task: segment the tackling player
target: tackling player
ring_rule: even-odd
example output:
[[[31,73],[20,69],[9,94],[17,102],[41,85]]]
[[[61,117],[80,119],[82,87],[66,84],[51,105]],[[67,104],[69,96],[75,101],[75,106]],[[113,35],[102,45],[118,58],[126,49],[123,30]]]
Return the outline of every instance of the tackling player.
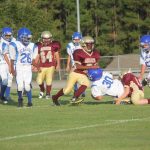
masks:
[[[103,71],[103,70],[99,68],[97,69],[88,69],[88,73],[87,74],[90,80],[92,81],[91,90],[92,97],[96,100],[102,100],[103,96],[107,95],[110,96],[115,97],[113,98],[118,98],[123,95],[124,91],[124,87],[121,81],[117,79],[114,79],[112,74],[111,74],[108,72]]]
[[[139,79],[142,80],[145,72],[146,68],[150,69],[150,35],[145,35],[140,38],[140,43],[141,53],[140,58],[141,70],[140,74]],[[146,84],[150,85],[150,72],[147,77],[143,80],[144,85],[145,87],[145,83]]]
[[[74,85],[77,81],[80,85],[80,86],[76,92],[75,92],[73,97],[71,101],[72,104],[76,104],[82,102],[83,100],[84,99],[78,97],[86,90],[86,88],[90,86],[90,82],[87,76],[87,69],[94,68],[99,68],[98,63],[100,56],[99,52],[94,48],[94,40],[93,38],[89,36],[84,36],[86,37],[83,37],[81,45],[84,48],[80,49],[77,49],[73,54],[74,59],[75,63],[75,67],[73,71],[71,72],[70,73],[67,82],[67,86],[64,88],[63,88],[54,95],[52,97],[53,103],[58,106],[60,105],[59,101],[58,100],[60,96],[66,95],[70,93],[71,92]]]
[[[31,36],[31,31],[27,28],[23,27],[18,30],[17,39],[15,42],[11,42],[9,47],[11,62],[11,71],[13,75],[16,75],[16,79],[18,95],[18,107],[23,107],[23,103],[22,92],[25,88],[28,100],[27,106],[30,107],[32,106],[32,94],[31,89],[32,73],[32,69],[31,64],[32,66],[32,60],[35,59],[38,53],[38,51],[37,46],[33,43],[31,42],[32,34]],[[14,68],[14,60],[15,62],[15,71]]]
[[[41,42],[40,42],[37,44],[38,48],[38,55],[35,62],[33,63],[37,65],[38,71],[37,82],[40,88],[40,92],[39,97],[40,99],[43,98],[45,90],[44,84],[44,80],[46,83],[46,99],[48,99],[50,98],[50,94],[52,85],[52,79],[54,74],[55,68],[58,72],[60,68],[60,56],[59,51],[60,53],[61,46],[60,42],[52,40],[52,34],[48,31],[43,31],[41,35]]]

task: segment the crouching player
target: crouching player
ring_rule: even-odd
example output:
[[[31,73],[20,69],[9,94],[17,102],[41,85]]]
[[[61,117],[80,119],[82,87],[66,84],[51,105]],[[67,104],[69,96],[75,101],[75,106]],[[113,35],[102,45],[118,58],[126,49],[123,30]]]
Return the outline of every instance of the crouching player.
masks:
[[[123,85],[120,80],[116,79],[113,78],[113,75],[108,72],[103,71],[101,68],[97,68],[99,69],[89,69],[87,74],[88,74],[89,79],[92,81],[91,87],[91,91],[92,97],[96,100],[102,100],[103,96],[107,96],[105,95],[112,96],[114,98],[120,98],[124,93],[124,89]],[[121,98],[121,103],[125,102],[127,103],[130,101],[122,100]]]
[[[144,93],[142,85],[138,77],[137,77],[132,73],[125,73],[121,78],[122,84],[123,82],[125,92],[124,93],[122,96],[117,99],[116,100],[116,104],[120,104],[120,101],[125,98],[130,99],[133,104],[135,105],[139,105],[150,104],[150,98],[148,99],[144,98]]]

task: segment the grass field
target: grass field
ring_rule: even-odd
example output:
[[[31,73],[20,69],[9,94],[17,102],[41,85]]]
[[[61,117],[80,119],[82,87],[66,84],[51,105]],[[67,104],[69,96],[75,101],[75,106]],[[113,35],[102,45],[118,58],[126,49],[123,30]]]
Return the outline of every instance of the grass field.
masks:
[[[11,97],[12,96],[13,100],[7,105],[0,104],[0,150],[150,150],[150,105],[140,106],[127,105],[123,105],[117,106],[109,103],[111,99],[110,97],[106,97],[103,102],[99,103],[93,100],[90,96],[90,91],[88,90],[84,103],[78,106],[70,106],[69,103],[71,96],[66,96],[62,97],[62,103],[61,107],[52,106],[51,100],[46,100],[44,99],[40,100],[37,98],[38,90],[34,89],[33,94],[33,108],[22,107],[24,108],[17,108],[17,95],[13,89]],[[150,88],[145,88],[146,97],[150,97]],[[26,106],[26,97],[24,97],[24,103]],[[53,91],[54,94],[57,91]]]

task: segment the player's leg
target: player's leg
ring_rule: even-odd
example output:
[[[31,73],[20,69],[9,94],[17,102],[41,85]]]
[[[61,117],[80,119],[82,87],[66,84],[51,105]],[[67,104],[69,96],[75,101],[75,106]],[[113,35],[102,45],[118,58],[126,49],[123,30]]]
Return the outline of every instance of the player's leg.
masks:
[[[23,77],[24,79],[23,75],[24,77],[24,73],[21,73],[24,71],[20,70],[17,69],[16,72],[16,81],[17,85],[18,99],[18,107],[23,107],[23,103],[22,92],[24,88]]]
[[[75,73],[76,79],[77,77],[77,82],[81,85],[78,89],[74,94],[72,101],[72,103],[79,103],[83,101],[83,98],[79,98],[82,93],[85,92],[86,88],[90,86],[90,82],[86,75],[77,73]]]
[[[10,97],[10,92],[12,84],[13,77],[12,74],[11,75],[8,71],[8,84],[5,92],[5,96],[7,100],[8,100],[12,99]]]
[[[0,70],[0,74],[2,82],[1,83],[1,89],[0,98],[3,102],[4,104],[8,103],[4,96],[7,86],[8,82],[7,73],[7,69],[5,68],[7,68],[6,64],[1,64],[0,68],[1,66]]]
[[[45,68],[41,68],[41,70],[42,71],[38,72],[37,78],[37,82],[40,88],[39,98],[41,98],[39,99],[43,98],[45,90],[44,86],[44,82],[46,71],[46,69]]]
[[[67,84],[65,88],[63,88],[56,93],[56,94],[52,96],[53,103],[56,105],[60,105],[58,101],[59,97],[64,96],[62,95],[67,95],[68,94],[72,91],[73,87],[77,80],[77,77],[75,72],[71,72],[69,75],[67,82]]]
[[[30,65],[29,68],[27,68],[26,72],[25,70],[24,79],[24,85],[26,93],[28,99],[28,103],[27,106],[30,107],[32,106],[32,95],[31,86],[32,76],[32,72],[30,68]]]
[[[53,75],[55,70],[55,67],[53,66],[48,68],[47,67],[46,74],[46,99],[49,99],[50,97],[51,90],[52,84]]]

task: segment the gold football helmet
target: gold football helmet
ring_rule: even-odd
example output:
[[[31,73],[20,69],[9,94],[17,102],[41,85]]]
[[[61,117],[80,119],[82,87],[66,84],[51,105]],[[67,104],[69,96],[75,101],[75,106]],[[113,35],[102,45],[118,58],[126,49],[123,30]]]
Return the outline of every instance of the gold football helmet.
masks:
[[[90,36],[87,36],[83,37],[83,38],[81,42],[81,45],[85,50],[89,52],[93,51],[94,47],[94,39]]]
[[[48,31],[43,31],[41,35],[42,42],[46,45],[50,43],[51,43],[52,39],[52,34]]]

